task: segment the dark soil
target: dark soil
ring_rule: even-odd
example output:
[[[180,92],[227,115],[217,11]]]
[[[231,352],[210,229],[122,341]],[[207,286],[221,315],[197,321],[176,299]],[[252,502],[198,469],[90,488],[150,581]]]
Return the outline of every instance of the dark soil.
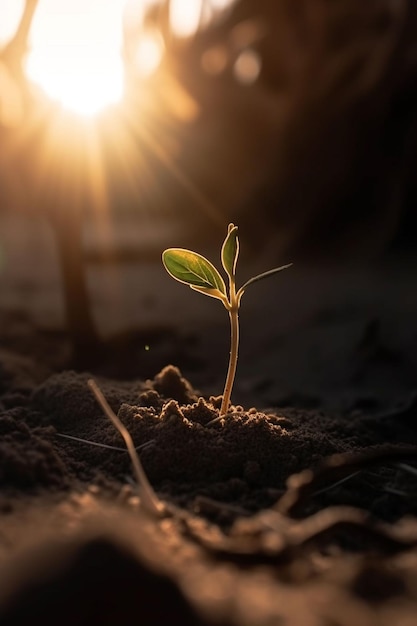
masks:
[[[59,277],[54,268],[54,253],[45,234],[32,233],[36,273],[28,262],[28,250],[18,242],[25,223],[13,230],[6,220],[2,225],[7,263],[1,276],[0,343],[0,626],[29,623],[60,624],[255,626],[412,626],[417,610],[417,429],[415,260],[406,259],[372,268],[295,266],[275,284],[259,283],[242,305],[240,359],[232,398],[236,403],[224,420],[209,424],[217,415],[227,361],[228,327],[221,305],[169,280],[159,262],[118,267],[119,301],[104,281],[115,267],[90,267],[92,309],[103,341],[99,351],[75,362],[64,327]],[[100,409],[86,382],[93,376],[132,436],[149,479],[165,507],[165,516],[155,519],[142,507],[123,439]],[[242,279],[277,263],[259,258],[257,268],[241,267]]]
[[[116,364],[103,360],[93,373],[105,396],[131,434],[150,481],[169,510],[166,516],[158,520],[142,509],[132,477],[131,463],[119,434],[103,414],[86,383],[93,374],[59,367],[68,352],[64,334],[30,330],[22,317],[19,331],[10,323],[0,358],[0,478],[1,494],[0,553],[2,573],[0,625],[22,624],[35,618],[38,623],[85,624],[228,624],[260,626],[268,624],[341,625],[413,624],[416,609],[417,477],[412,468],[417,459],[416,401],[411,389],[401,404],[380,408],[378,395],[359,391],[355,410],[343,411],[287,407],[263,410],[233,405],[224,420],[209,424],[218,416],[219,398],[198,393],[174,365],[168,365],[152,379],[119,380],[102,375]],[[35,350],[23,352],[15,338],[25,330],[36,350],[46,350],[44,360]],[[163,353],[175,352],[179,336],[162,334]],[[192,370],[193,358],[183,362]],[[308,407],[308,396],[299,395]]]

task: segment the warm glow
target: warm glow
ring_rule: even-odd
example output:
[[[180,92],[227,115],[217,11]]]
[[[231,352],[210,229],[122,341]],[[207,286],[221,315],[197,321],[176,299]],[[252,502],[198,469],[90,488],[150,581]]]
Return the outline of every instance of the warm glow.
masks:
[[[202,0],[171,0],[170,9],[170,21],[173,32],[180,37],[188,37],[195,34],[199,27],[202,16]]]
[[[30,79],[52,99],[58,102],[65,108],[86,116],[91,116],[122,99],[124,86],[124,70],[122,57],[124,28],[134,25],[140,31],[147,10],[154,5],[163,5],[165,0],[41,0],[37,6],[30,36],[30,50],[26,63],[26,70]],[[200,26],[204,26],[221,11],[231,6],[237,0],[169,0],[170,23],[173,34],[181,38],[193,36]],[[146,78],[157,70],[164,52],[164,47],[161,34],[145,27],[136,42],[136,49],[130,50],[138,74]],[[0,0],[0,43],[5,42],[14,32],[23,9],[24,0]],[[212,57],[207,60],[212,72],[217,71],[218,59],[214,59],[216,66],[213,70]]]
[[[14,34],[18,25],[20,17],[23,11],[24,1],[22,0],[0,0],[0,46],[7,42]]]
[[[242,84],[249,85],[256,81],[261,71],[261,60],[260,56],[255,50],[247,49],[240,54],[234,65],[234,72],[236,77]]]
[[[171,0],[170,5],[170,23],[173,33],[177,36],[183,38],[187,38],[195,35],[199,28],[206,26],[215,15],[233,5],[236,0]]]
[[[122,17],[125,0],[43,0],[39,4],[34,21],[31,36],[31,50],[27,62],[27,72],[30,78],[52,98],[61,103],[64,107],[84,115],[93,115],[107,106],[120,100],[123,93],[122,30]]]
[[[163,52],[163,44],[162,39],[158,32],[149,32],[142,35],[137,44],[135,52],[135,62],[136,68],[141,75],[146,77],[152,74],[157,68],[162,58]]]

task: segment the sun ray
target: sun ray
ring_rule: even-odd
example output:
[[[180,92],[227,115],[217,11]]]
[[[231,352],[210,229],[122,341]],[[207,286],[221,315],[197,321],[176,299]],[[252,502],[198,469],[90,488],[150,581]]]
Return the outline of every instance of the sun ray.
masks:
[[[189,169],[179,157],[185,124],[198,116],[198,106],[177,82],[171,71],[169,60],[163,59],[164,43],[154,24],[152,32],[144,18],[145,9],[153,4],[163,4],[165,0],[131,0],[126,7],[126,0],[109,0],[105,4],[98,0],[43,0],[35,17],[31,39],[31,51],[27,64],[27,73],[52,99],[44,98],[31,126],[27,123],[28,138],[33,135],[33,152],[36,156],[31,171],[40,198],[45,190],[50,205],[64,205],[60,210],[85,211],[88,206],[96,215],[101,214],[101,229],[110,229],[110,208],[115,198],[125,197],[142,205],[143,210],[162,215],[170,208],[169,193],[185,193],[188,198],[184,210],[191,211],[193,206],[214,225],[224,227],[225,218],[221,209],[206,194]],[[141,20],[136,31],[138,63],[128,93],[124,92],[121,102],[112,108],[109,103],[121,98],[120,90],[126,75],[126,59],[122,59],[125,15],[132,17],[132,6],[141,7]],[[191,3],[177,1],[182,6],[183,26],[201,10],[201,0]],[[214,11],[223,3],[230,4],[231,0],[210,0]],[[57,108],[54,98],[63,106]],[[160,185],[161,176],[167,184]]]

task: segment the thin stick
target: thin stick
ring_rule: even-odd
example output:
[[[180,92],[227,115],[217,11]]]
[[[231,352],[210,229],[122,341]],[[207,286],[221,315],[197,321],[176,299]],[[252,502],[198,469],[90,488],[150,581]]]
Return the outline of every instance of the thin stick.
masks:
[[[115,446],[93,441],[70,435],[56,432],[55,435],[59,437],[64,438],[93,446],[109,449],[126,453],[128,451],[126,448]],[[154,444],[154,440],[149,441],[144,443],[140,445],[135,448],[136,451],[143,449]]]
[[[146,476],[129,432],[111,408],[100,389],[97,385],[94,380],[90,379],[88,385],[93,393],[97,401],[101,407],[105,415],[109,418],[124,440],[131,459],[139,489],[142,503],[145,509],[153,515],[160,516],[165,512],[165,507],[156,495]]]
[[[352,473],[335,482],[320,489],[312,493],[312,496],[316,496],[331,490],[332,489],[350,480],[354,477],[360,473],[360,470],[357,471]]]
[[[408,472],[414,476],[417,477],[417,470],[416,468],[405,463],[398,463],[397,466],[398,467],[403,470]]]

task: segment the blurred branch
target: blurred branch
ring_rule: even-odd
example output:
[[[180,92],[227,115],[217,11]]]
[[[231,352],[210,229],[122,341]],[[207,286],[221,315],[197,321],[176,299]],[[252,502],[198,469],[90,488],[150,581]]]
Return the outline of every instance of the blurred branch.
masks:
[[[23,63],[29,47],[29,37],[30,31],[39,0],[26,0],[22,16],[16,31],[12,38],[0,52],[0,62],[7,66],[15,79],[22,83],[27,82],[23,70]]]

